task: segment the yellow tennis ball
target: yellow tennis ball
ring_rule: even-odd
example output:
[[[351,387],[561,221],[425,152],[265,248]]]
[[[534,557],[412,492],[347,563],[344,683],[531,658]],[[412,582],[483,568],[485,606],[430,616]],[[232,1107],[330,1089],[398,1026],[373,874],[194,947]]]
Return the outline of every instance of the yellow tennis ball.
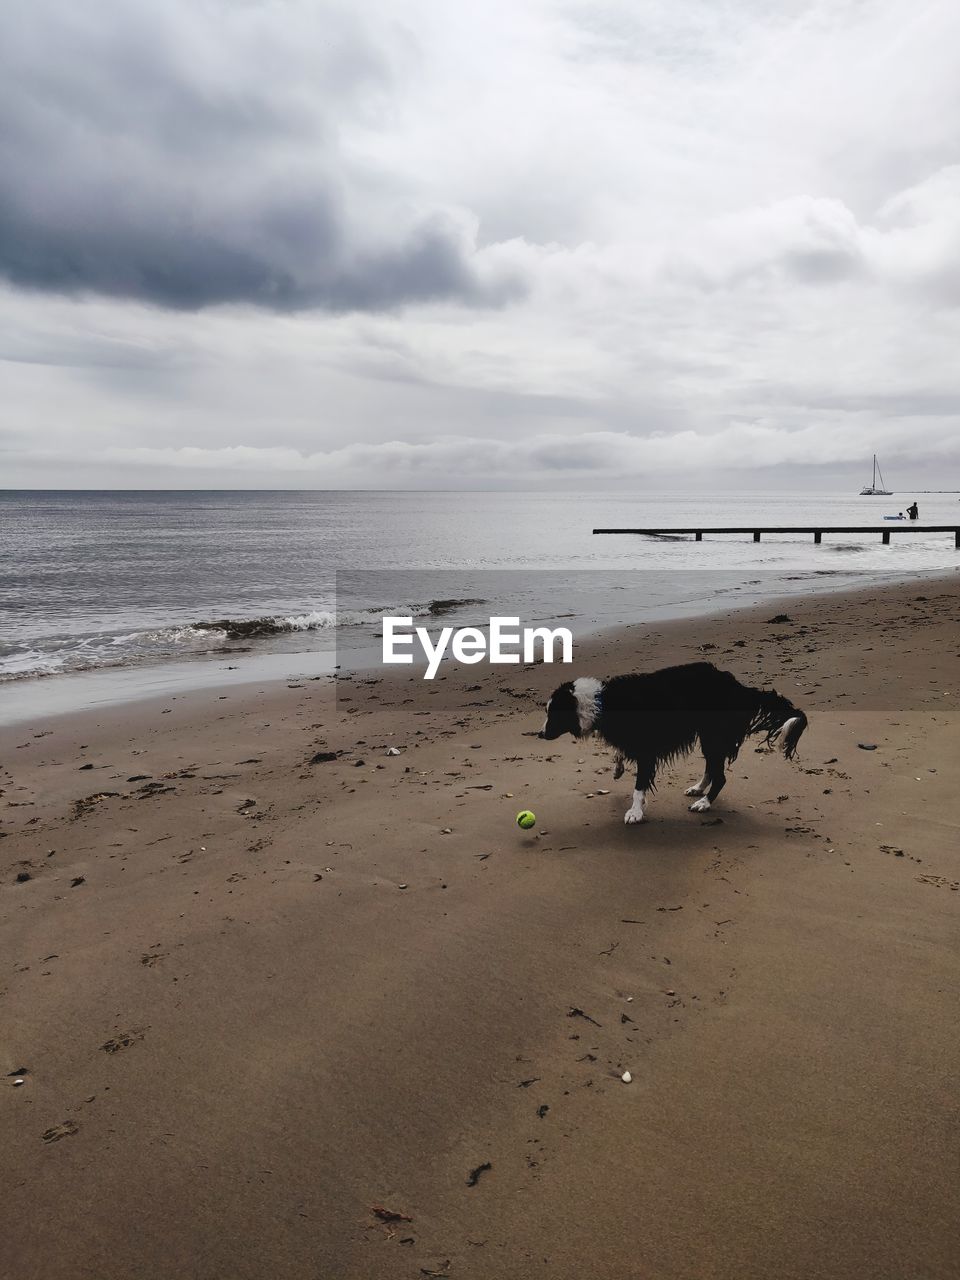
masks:
[[[528,810],[522,810],[517,815],[516,822],[521,829],[528,830],[534,827],[536,823],[536,817],[534,813]]]

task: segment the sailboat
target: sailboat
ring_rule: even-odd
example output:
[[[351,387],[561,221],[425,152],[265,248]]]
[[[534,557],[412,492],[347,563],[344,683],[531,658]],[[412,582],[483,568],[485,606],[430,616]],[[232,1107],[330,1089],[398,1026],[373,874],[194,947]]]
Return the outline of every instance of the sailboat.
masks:
[[[860,496],[890,496],[892,492],[885,488],[883,478],[877,463],[877,458],[875,453],[873,456],[873,480],[871,485],[863,487],[860,492]],[[877,486],[877,482],[878,474],[880,479],[880,487]]]

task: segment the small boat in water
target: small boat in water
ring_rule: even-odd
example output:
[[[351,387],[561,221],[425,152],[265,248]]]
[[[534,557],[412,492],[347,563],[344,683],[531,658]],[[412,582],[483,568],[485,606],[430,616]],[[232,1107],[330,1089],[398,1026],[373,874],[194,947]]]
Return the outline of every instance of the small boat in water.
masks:
[[[885,488],[882,474],[878,466],[876,454],[873,454],[873,480],[871,485],[863,487],[860,492],[860,496],[891,496],[892,492]],[[878,488],[877,482],[878,474],[880,480],[880,484]]]

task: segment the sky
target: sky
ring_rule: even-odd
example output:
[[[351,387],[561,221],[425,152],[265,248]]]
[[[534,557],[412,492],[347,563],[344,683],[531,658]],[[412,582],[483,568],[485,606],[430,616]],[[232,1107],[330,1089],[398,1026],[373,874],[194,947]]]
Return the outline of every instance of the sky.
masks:
[[[960,488],[960,7],[949,0],[408,0],[9,0],[0,41],[0,488],[649,488],[735,484],[748,487],[859,488],[877,451],[890,487]]]

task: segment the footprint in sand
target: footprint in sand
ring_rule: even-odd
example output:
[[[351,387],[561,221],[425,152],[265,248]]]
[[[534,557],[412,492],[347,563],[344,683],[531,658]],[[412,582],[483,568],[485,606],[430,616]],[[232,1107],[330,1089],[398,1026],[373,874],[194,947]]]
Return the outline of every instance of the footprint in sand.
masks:
[[[111,1054],[127,1049],[143,1039],[144,1033],[147,1028],[139,1028],[124,1032],[106,1042],[100,1046],[101,1050]]]
[[[80,1127],[78,1123],[72,1119],[68,1119],[60,1124],[52,1127],[47,1130],[41,1135],[42,1139],[45,1143],[53,1143],[65,1137],[74,1135],[78,1132]]]
[[[926,874],[917,876],[916,879],[919,883],[928,884],[938,888],[946,887],[954,891],[960,890],[960,882],[952,881],[942,876]]]

